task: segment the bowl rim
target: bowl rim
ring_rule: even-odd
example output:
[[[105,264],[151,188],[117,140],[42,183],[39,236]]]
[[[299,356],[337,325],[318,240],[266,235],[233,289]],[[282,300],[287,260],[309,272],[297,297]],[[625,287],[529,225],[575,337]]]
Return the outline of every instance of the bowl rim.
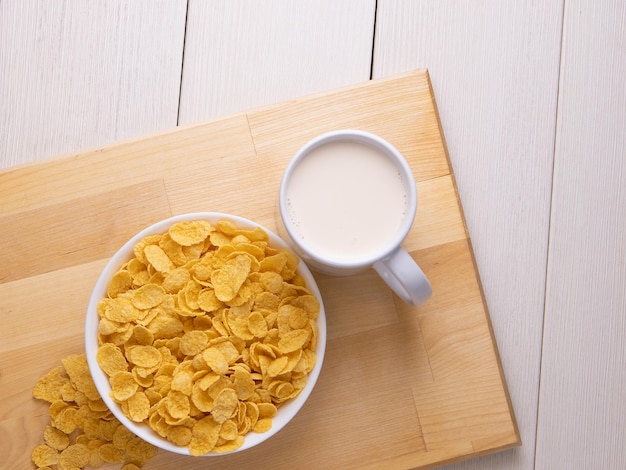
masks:
[[[240,216],[219,212],[190,212],[163,219],[148,226],[134,235],[111,256],[99,276],[90,296],[85,317],[85,332],[84,336],[86,356],[90,373],[98,391],[108,408],[119,421],[129,430],[142,439],[159,448],[171,452],[184,455],[191,455],[189,448],[175,445],[160,436],[146,424],[134,422],[124,415],[120,406],[108,395],[111,389],[107,375],[102,371],[97,362],[96,355],[98,348],[98,319],[97,306],[100,300],[106,296],[106,291],[112,275],[127,261],[133,257],[133,249],[137,242],[149,235],[165,233],[170,226],[177,222],[203,219],[213,223],[225,219],[235,222],[237,227],[246,228],[260,227],[268,234],[270,245],[275,247],[291,249],[288,244],[275,233],[258,223]],[[327,339],[326,319],[322,296],[311,272],[302,259],[298,257],[300,261],[296,272],[302,276],[312,294],[316,296],[320,304],[320,312],[317,320],[318,334],[315,353],[317,357],[316,364],[308,376],[306,385],[297,396],[281,404],[272,422],[272,428],[262,434],[251,431],[244,435],[244,444],[233,451],[221,453],[210,452],[202,456],[225,456],[257,446],[282,430],[300,410],[312,392],[320,374],[324,359]]]

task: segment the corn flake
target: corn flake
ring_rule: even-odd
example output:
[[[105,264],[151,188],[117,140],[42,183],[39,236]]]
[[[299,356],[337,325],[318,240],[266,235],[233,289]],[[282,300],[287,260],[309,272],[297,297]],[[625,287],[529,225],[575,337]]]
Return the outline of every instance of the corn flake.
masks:
[[[126,352],[129,361],[137,366],[147,369],[151,369],[159,366],[162,360],[162,356],[159,350],[150,345],[136,345],[127,349]]]
[[[116,401],[121,402],[126,401],[135,394],[139,387],[134,378],[132,373],[128,372],[119,371],[110,376],[111,391],[111,395]]]
[[[166,293],[164,288],[162,286],[150,283],[140,287],[133,291],[132,303],[137,309],[144,310],[158,306],[164,299]]]
[[[251,266],[251,261],[249,257],[244,255],[239,255],[234,258],[229,260],[223,265],[221,269],[214,271],[211,276],[211,280],[215,290],[216,297],[221,301],[226,302],[232,300],[236,295],[249,274]]]
[[[47,445],[38,445],[33,451],[31,457],[33,462],[39,467],[49,466],[57,464],[59,457],[58,452],[54,449]]]
[[[52,426],[47,425],[44,431],[44,442],[50,447],[55,450],[60,451],[64,450],[70,443],[70,439],[69,435],[58,429]]]
[[[228,372],[228,368],[229,364],[223,353],[218,348],[214,347],[209,347],[202,353],[202,357],[206,362],[210,369],[220,375],[224,375]]]
[[[192,330],[184,334],[181,339],[179,347],[181,352],[186,355],[194,356],[200,353],[207,347],[209,340],[208,335],[203,331],[196,330]]]
[[[203,242],[214,229],[209,222],[202,220],[197,220],[193,221],[184,221],[173,224],[168,231],[171,238],[176,242],[182,246],[189,246]]]
[[[125,456],[124,450],[117,447],[111,443],[107,443],[102,445],[98,449],[98,455],[104,462],[113,463],[119,463],[123,461]]]
[[[261,433],[266,432],[270,430],[272,425],[272,420],[269,418],[262,418],[255,423],[254,428],[253,427],[254,432]]]
[[[117,297],[113,299],[104,299],[108,300],[104,308],[104,317],[112,322],[125,323],[136,321],[141,315],[141,311],[134,306],[132,300],[125,297]]]
[[[105,343],[97,350],[96,359],[100,367],[106,374],[110,376],[119,371],[128,371],[128,364],[120,348],[112,343]]]
[[[183,447],[188,446],[190,442],[192,437],[192,433],[191,428],[184,426],[175,426],[168,429],[166,436],[168,440],[177,445]]]
[[[172,261],[161,247],[157,245],[149,245],[144,248],[144,254],[148,263],[153,267],[156,271],[166,273],[173,270],[176,267]]]
[[[238,400],[237,393],[231,388],[223,388],[216,397],[212,411],[212,416],[218,423],[222,423],[231,418],[238,405]]]
[[[145,393],[139,391],[127,400],[129,414],[129,418],[136,422],[142,422],[148,418],[149,414],[150,406],[150,402]]]
[[[90,450],[83,444],[75,444],[69,446],[60,453],[58,461],[58,467],[61,469],[69,469],[82,468],[90,463]]]
[[[69,382],[68,378],[62,375],[64,370],[62,366],[58,366],[50,371],[48,374],[39,379],[33,391],[33,397],[47,401],[51,403],[62,400],[61,391],[64,384]]]
[[[130,272],[128,270],[122,269],[115,274],[111,280],[107,290],[107,295],[112,298],[116,297],[121,293],[128,291],[133,285],[133,279]]]
[[[85,354],[82,355],[72,355],[63,359],[62,362],[64,368],[71,382],[77,390],[83,393],[88,399],[95,400],[100,398],[99,394],[89,371]]]
[[[227,441],[226,443],[220,445],[216,445],[213,450],[213,451],[217,453],[221,453],[230,452],[237,449],[243,445],[244,441],[244,437],[238,434],[235,439],[231,441]]]
[[[189,446],[190,451],[192,455],[197,456],[210,452],[215,446],[219,438],[220,424],[214,420],[212,416],[207,416],[196,422],[192,429],[192,435]]]

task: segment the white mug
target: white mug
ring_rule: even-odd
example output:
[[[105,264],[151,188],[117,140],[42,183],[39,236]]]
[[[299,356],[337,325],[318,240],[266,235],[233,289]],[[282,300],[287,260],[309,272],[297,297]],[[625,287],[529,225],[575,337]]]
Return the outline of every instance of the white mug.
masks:
[[[425,303],[432,294],[430,283],[423,272],[401,244],[412,226],[417,206],[417,190],[410,167],[398,150],[385,140],[373,134],[357,130],[339,130],[320,135],[303,146],[287,166],[280,185],[279,203],[282,225],[288,241],[294,250],[312,269],[322,273],[338,276],[351,275],[370,268],[375,269],[392,290],[408,304],[416,306]]]

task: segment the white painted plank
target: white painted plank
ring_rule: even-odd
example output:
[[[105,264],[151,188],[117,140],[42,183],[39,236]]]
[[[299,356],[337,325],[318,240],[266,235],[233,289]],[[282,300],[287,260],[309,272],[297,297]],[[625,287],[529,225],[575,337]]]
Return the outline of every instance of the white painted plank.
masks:
[[[338,2],[334,0],[310,0],[294,2],[290,0],[274,0],[261,2],[250,0],[233,2],[226,0],[207,2],[190,0],[188,18],[181,97],[180,124],[197,122],[259,106],[369,80],[376,0],[351,0]]]
[[[455,0],[379,1],[374,61],[374,77],[383,76],[422,66],[429,69],[444,131],[498,344],[523,443],[521,448],[459,464],[452,467],[470,469],[533,469],[547,253],[562,14],[562,1],[503,2],[499,0],[476,0],[460,2]]]
[[[176,125],[186,9],[186,1],[151,0],[92,2],[85,0],[69,0],[62,2],[51,2],[44,0],[7,0],[0,3],[0,168],[12,166],[158,131]]]
[[[572,0],[566,1],[555,166],[546,308],[537,451],[537,468],[598,469],[626,469],[626,290],[626,85],[626,4],[619,0]]]

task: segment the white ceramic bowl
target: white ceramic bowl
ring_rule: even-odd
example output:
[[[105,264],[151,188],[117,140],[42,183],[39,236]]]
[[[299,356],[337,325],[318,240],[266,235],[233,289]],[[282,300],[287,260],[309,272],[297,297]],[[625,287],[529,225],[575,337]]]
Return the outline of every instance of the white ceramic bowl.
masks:
[[[270,245],[276,248],[288,248],[287,244],[275,234],[267,229],[247,219],[227,214],[211,212],[197,212],[172,217],[153,224],[137,234],[122,246],[108,262],[97,281],[88,305],[85,326],[85,340],[86,354],[90,371],[96,386],[105,403],[119,421],[140,438],[164,450],[185,455],[191,455],[188,448],[178,446],[161,437],[146,424],[133,422],[124,415],[119,405],[113,401],[109,395],[111,389],[108,378],[100,368],[96,360],[96,355],[98,348],[98,321],[97,306],[99,301],[106,296],[107,287],[112,276],[124,263],[133,257],[133,248],[137,242],[147,235],[165,233],[172,224],[179,221],[204,219],[214,224],[223,219],[231,219],[238,227],[245,228],[262,227],[269,236]],[[223,453],[208,453],[207,456],[227,455],[253,447],[265,441],[283,429],[302,407],[311,393],[319,376],[324,358],[326,342],[326,324],[325,313],[320,293],[314,278],[305,264],[301,262],[297,271],[306,282],[308,290],[318,298],[321,307],[317,323],[319,331],[316,349],[317,361],[309,376],[307,383],[298,396],[282,404],[273,420],[271,429],[264,433],[249,432],[245,437],[244,444],[235,451]]]

